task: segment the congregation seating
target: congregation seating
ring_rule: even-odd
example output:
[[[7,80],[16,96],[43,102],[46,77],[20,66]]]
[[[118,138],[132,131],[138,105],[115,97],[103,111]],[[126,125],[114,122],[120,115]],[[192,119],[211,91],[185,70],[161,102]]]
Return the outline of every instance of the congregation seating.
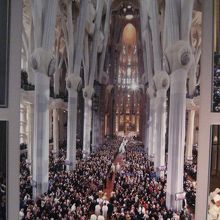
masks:
[[[89,158],[83,159],[77,158],[77,165],[75,171],[66,171],[66,167],[65,162],[66,152],[65,148],[61,148],[58,157],[54,159],[54,155],[50,152],[50,158],[49,187],[48,191],[35,200],[32,200],[32,193],[31,176],[28,163],[24,156],[21,158],[20,177],[21,186],[20,203],[20,219],[28,220],[31,219],[46,219],[50,220],[61,219],[75,220],[98,219],[126,220],[165,219],[187,219],[191,219],[191,214],[186,203],[181,212],[177,213],[167,209],[165,204],[166,192],[166,176],[164,179],[156,178],[153,166],[149,165],[143,146],[135,144],[135,142],[130,142],[126,147],[126,152],[120,156],[120,160],[114,170],[114,178],[112,178],[112,165],[118,153],[118,149],[122,139],[116,139],[112,141],[108,140],[97,151],[92,153]],[[189,198],[195,192],[195,188],[188,178],[184,178],[184,186]],[[114,181],[113,186],[113,190],[109,198],[104,193],[107,181]],[[195,206],[195,203],[187,205]]]

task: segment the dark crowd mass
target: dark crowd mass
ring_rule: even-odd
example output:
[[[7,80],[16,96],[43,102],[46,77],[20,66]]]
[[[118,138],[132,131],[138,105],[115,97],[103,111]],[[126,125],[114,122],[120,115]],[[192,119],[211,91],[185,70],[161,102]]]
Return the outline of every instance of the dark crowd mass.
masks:
[[[20,175],[20,205],[19,220],[39,220],[43,219],[48,220],[140,220],[152,219],[157,220],[170,219],[192,219],[195,206],[195,186],[191,172],[196,172],[194,163],[185,165],[184,186],[186,193],[186,198],[183,202],[183,209],[178,213],[172,210],[168,210],[165,205],[166,191],[166,174],[164,179],[156,177],[153,167],[149,162],[145,153],[142,145],[137,142],[128,141],[125,153],[119,155],[118,150],[122,141],[121,137],[113,140],[106,140],[104,144],[87,158],[82,160],[82,152],[78,149],[77,165],[75,171],[67,171],[65,163],[66,153],[65,147],[60,148],[59,155],[55,158],[51,151],[50,153],[49,164],[49,190],[35,200],[32,199],[32,179],[30,170],[30,166],[25,156],[21,156]],[[112,190],[109,196],[104,192],[108,182],[112,182]],[[120,164],[114,162],[117,157],[121,157]]]

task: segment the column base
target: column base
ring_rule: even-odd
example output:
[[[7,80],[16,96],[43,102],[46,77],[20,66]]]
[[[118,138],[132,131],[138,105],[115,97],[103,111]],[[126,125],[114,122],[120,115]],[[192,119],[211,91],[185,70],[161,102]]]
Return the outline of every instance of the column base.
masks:
[[[150,162],[154,162],[154,155],[150,155],[149,154],[148,159]]]
[[[166,193],[166,205],[168,209],[172,209],[172,210],[180,212],[181,211],[183,206],[183,202],[184,198],[180,198],[182,193],[185,193],[183,192],[178,193],[174,194],[171,194],[167,192]]]
[[[72,162],[68,160],[65,160],[65,164],[66,168],[67,171],[71,171],[75,169],[76,166],[77,165]]]
[[[164,166],[160,166],[155,168],[156,174],[157,177],[160,178],[164,178],[165,173],[166,169],[166,168],[165,164]]]

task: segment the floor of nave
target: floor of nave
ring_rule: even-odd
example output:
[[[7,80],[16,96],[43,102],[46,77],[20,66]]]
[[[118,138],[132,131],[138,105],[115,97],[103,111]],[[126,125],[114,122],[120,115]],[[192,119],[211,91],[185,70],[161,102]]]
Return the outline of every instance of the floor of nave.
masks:
[[[150,219],[154,218],[167,219],[179,215],[182,217],[191,216],[186,208],[180,213],[176,213],[166,209],[165,202],[165,180],[155,179],[153,167],[149,167],[146,155],[142,147],[127,143],[126,153],[122,154],[117,154],[120,143],[119,139],[113,141],[108,141],[94,154],[86,160],[80,160],[75,171],[71,172],[65,171],[65,150],[61,148],[59,158],[54,160],[52,154],[50,158],[50,182],[48,192],[41,196],[35,202],[31,198],[32,194],[31,177],[28,166],[23,159],[21,163],[21,209],[20,213],[21,219],[72,219],[76,220],[89,219],[93,213],[93,219],[96,219],[95,214],[102,219],[101,214],[106,219]],[[189,180],[185,180],[184,184],[186,192],[194,194],[194,190]],[[191,166],[188,164],[186,172],[191,172]],[[111,180],[109,177],[113,168],[113,174]]]

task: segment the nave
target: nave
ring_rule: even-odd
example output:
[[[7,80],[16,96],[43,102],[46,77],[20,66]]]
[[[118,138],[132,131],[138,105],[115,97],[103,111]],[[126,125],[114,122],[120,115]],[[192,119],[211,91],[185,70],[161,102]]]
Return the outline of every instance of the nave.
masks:
[[[102,146],[87,159],[82,159],[80,149],[78,152],[76,170],[67,172],[65,162],[65,156],[66,152],[65,148],[60,148],[59,157],[54,159],[52,152],[50,157],[49,188],[47,192],[32,201],[32,191],[30,171],[25,157],[21,157],[21,172],[20,183],[21,188],[20,205],[21,209],[19,213],[20,219],[49,219],[47,220],[56,219],[78,220],[85,219],[97,220],[111,219],[116,220],[175,219],[193,219],[193,215],[195,207],[195,187],[192,180],[195,176],[192,175],[193,171],[193,165],[185,165],[184,186],[186,193],[186,199],[183,203],[183,209],[179,212],[175,212],[166,208],[166,178],[157,177],[154,168],[144,152],[143,145],[139,142],[130,140],[126,145],[125,153],[119,153],[119,148],[123,138],[112,139],[106,140]]]
[[[220,109],[220,0],[50,0],[0,0],[1,29],[0,34],[0,162],[0,220],[16,220],[20,212],[20,219],[65,219],[67,214],[74,219],[90,219],[97,201],[111,202],[112,208],[102,202],[101,209],[113,209],[111,218],[164,218],[195,218],[195,220],[220,220],[220,119],[219,115]],[[133,142],[125,143],[121,137],[134,137],[142,144],[127,148]],[[143,143],[143,153],[139,148]]]

